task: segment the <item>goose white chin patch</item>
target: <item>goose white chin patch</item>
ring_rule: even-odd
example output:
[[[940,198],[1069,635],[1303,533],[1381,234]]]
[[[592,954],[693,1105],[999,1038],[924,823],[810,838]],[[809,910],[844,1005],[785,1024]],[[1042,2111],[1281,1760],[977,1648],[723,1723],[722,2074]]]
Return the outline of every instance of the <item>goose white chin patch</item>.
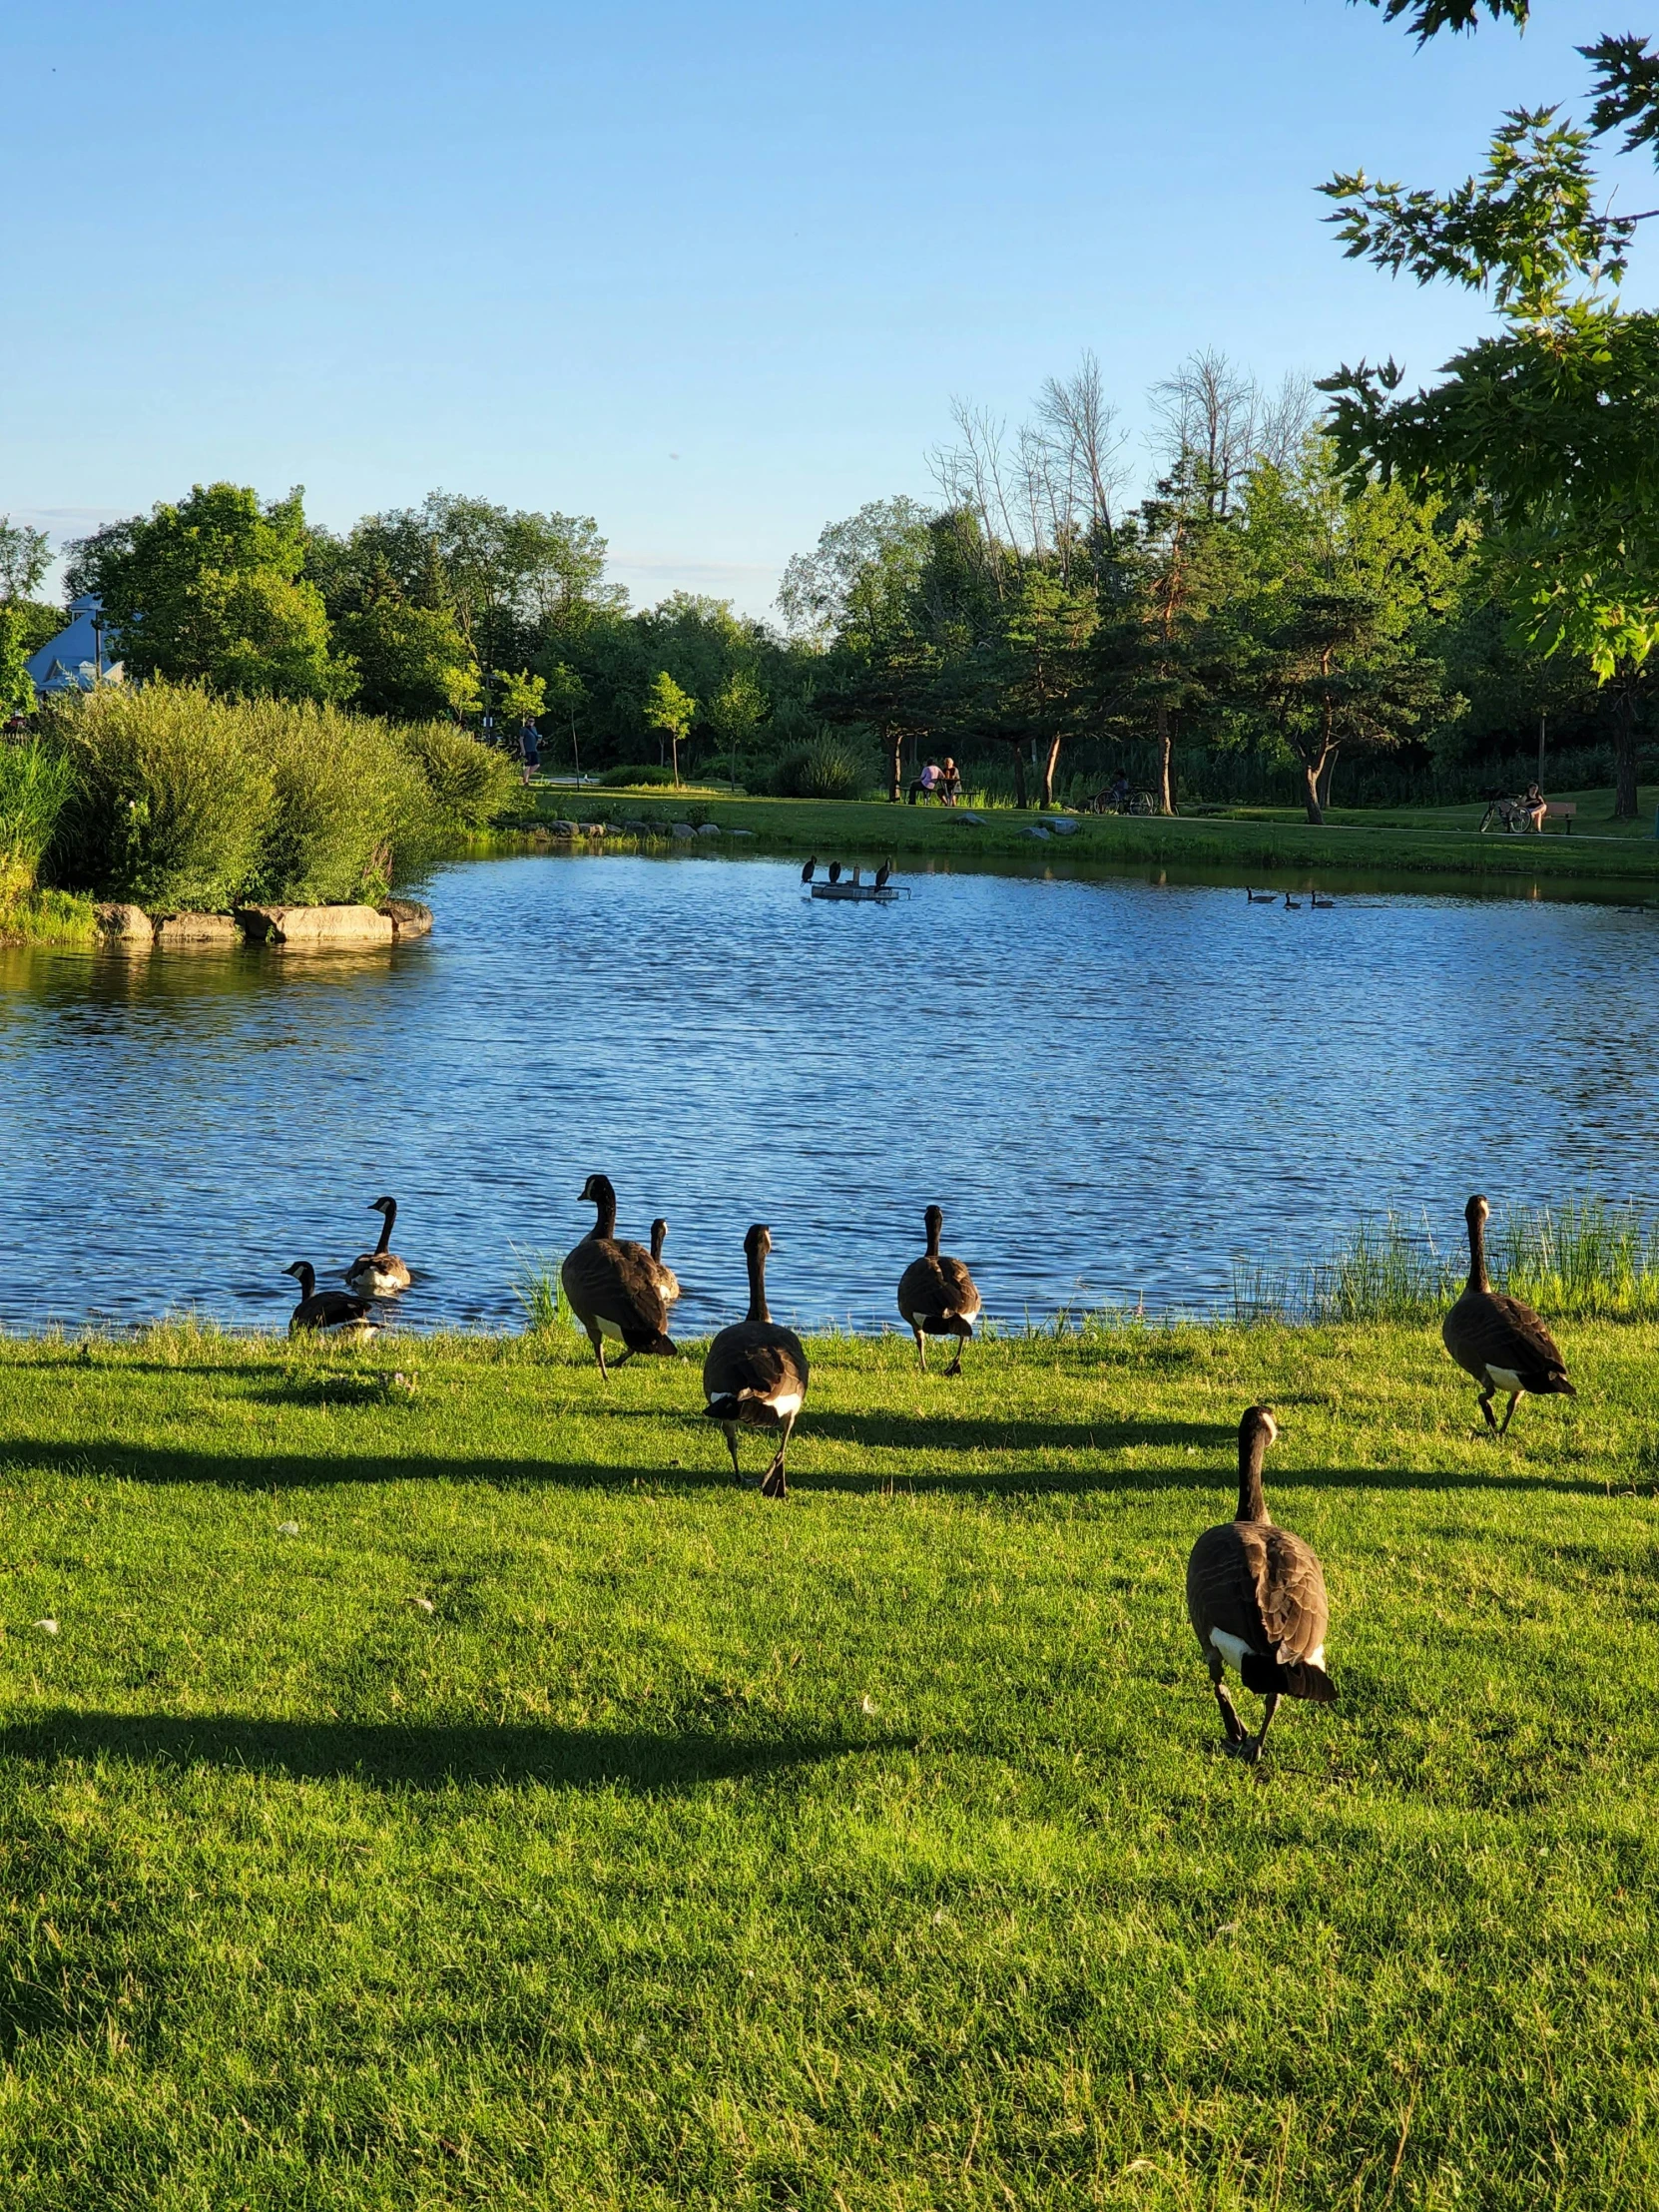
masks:
[[[1215,1650],[1241,1674],[1244,1657],[1250,1653],[1251,1647],[1242,1639],[1218,1628],[1212,1628],[1210,1635],[1210,1641]]]

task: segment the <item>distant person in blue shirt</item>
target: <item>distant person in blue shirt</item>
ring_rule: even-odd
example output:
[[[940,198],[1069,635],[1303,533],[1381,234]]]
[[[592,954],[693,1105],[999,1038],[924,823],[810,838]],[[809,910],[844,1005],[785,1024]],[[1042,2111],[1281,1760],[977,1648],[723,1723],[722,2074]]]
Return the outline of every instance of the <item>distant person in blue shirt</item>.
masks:
[[[520,738],[520,747],[524,773],[524,782],[528,782],[539,769],[539,735],[534,720],[526,718],[521,725]]]

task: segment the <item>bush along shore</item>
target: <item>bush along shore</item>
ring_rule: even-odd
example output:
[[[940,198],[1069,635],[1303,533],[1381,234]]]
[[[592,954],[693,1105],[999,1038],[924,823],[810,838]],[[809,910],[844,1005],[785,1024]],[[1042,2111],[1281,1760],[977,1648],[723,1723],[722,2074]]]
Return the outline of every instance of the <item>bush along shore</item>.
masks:
[[[0,939],[118,938],[124,941],[213,942],[242,932],[288,941],[324,941],[327,925],[283,924],[294,909],[334,911],[333,936],[374,942],[419,926],[419,909],[392,894],[412,884],[463,835],[498,819],[519,787],[512,763],[451,724],[398,725],[325,706],[222,699],[201,688],[157,682],[54,701],[32,738],[0,746]],[[346,909],[372,918],[347,928]]]

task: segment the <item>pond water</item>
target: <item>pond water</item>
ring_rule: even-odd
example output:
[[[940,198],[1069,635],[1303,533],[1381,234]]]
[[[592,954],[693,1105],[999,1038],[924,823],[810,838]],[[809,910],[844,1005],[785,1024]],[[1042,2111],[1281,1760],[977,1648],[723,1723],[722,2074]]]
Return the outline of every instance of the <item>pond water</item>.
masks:
[[[241,1325],[280,1326],[294,1295],[284,1264],[308,1257],[326,1281],[378,1231],[366,1201],[387,1190],[401,1202],[396,1245],[417,1273],[399,1316],[408,1327],[513,1325],[515,1254],[554,1258],[592,1224],[575,1195],[595,1168],[616,1181],[626,1236],[667,1215],[687,1337],[742,1310],[744,1228],[772,1224],[774,1310],[804,1323],[895,1324],[892,1290],[932,1198],[946,1207],[946,1246],[971,1262],[992,1314],[1014,1321],[1082,1303],[1202,1307],[1227,1298],[1235,1256],[1310,1258],[1371,1210],[1422,1215],[1452,1244],[1471,1188],[1511,1202],[1651,1195],[1651,1125],[1659,1094],[1659,913],[1513,897],[1352,895],[1329,910],[1253,905],[1233,886],[963,872],[912,875],[913,899],[882,908],[808,901],[793,862],[534,855],[453,865],[432,884],[432,938],[372,954],[0,952],[0,1321],[9,1328],[145,1320],[187,1306]]]

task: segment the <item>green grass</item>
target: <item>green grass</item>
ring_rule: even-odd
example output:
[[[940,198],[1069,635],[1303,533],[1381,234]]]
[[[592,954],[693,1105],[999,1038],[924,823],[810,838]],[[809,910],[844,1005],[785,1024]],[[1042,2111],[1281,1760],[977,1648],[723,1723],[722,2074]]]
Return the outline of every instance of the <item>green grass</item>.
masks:
[[[753,850],[873,862],[881,858],[1014,860],[1067,866],[1148,864],[1222,873],[1236,880],[1311,879],[1330,884],[1365,875],[1430,882],[1456,876],[1519,884],[1605,883],[1629,895],[1648,896],[1659,884],[1659,842],[1651,836],[1652,812],[1638,826],[1645,833],[1614,838],[1592,832],[1527,836],[1475,832],[1480,810],[1455,809],[1408,820],[1343,812],[1319,830],[1283,811],[1178,818],[1082,818],[1074,834],[1035,840],[1028,832],[1039,817],[1009,808],[958,810],[878,803],[649,795],[587,794],[575,810],[585,820],[642,817],[664,823],[687,816],[754,832]],[[508,827],[528,828],[558,819],[573,808],[572,794],[531,791]],[[984,816],[977,828],[964,819],[970,810]]]
[[[30,943],[91,943],[98,935],[95,902],[87,895],[48,888],[25,888],[0,903],[0,945]]]
[[[8,2208],[869,2207],[1641,2207],[1659,2195],[1656,1482],[1659,1329],[1599,1324],[1561,1331],[1581,1397],[1523,1405],[1503,1445],[1472,1433],[1473,1397],[1427,1329],[1108,1328],[972,1347],[961,1382],[919,1377],[900,1342],[822,1342],[784,1507],[731,1489],[689,1366],[643,1361],[604,1386],[563,1328],[517,1342],[413,1341],[327,1355],[168,1329],[131,1343],[0,1345],[0,1486],[4,1500],[0,2150]],[[1270,1503],[1321,1550],[1332,1592],[1335,1711],[1287,1708],[1257,1772],[1227,1761],[1182,1599],[1192,1537],[1231,1508],[1237,1415],[1256,1397],[1280,1406]]]

